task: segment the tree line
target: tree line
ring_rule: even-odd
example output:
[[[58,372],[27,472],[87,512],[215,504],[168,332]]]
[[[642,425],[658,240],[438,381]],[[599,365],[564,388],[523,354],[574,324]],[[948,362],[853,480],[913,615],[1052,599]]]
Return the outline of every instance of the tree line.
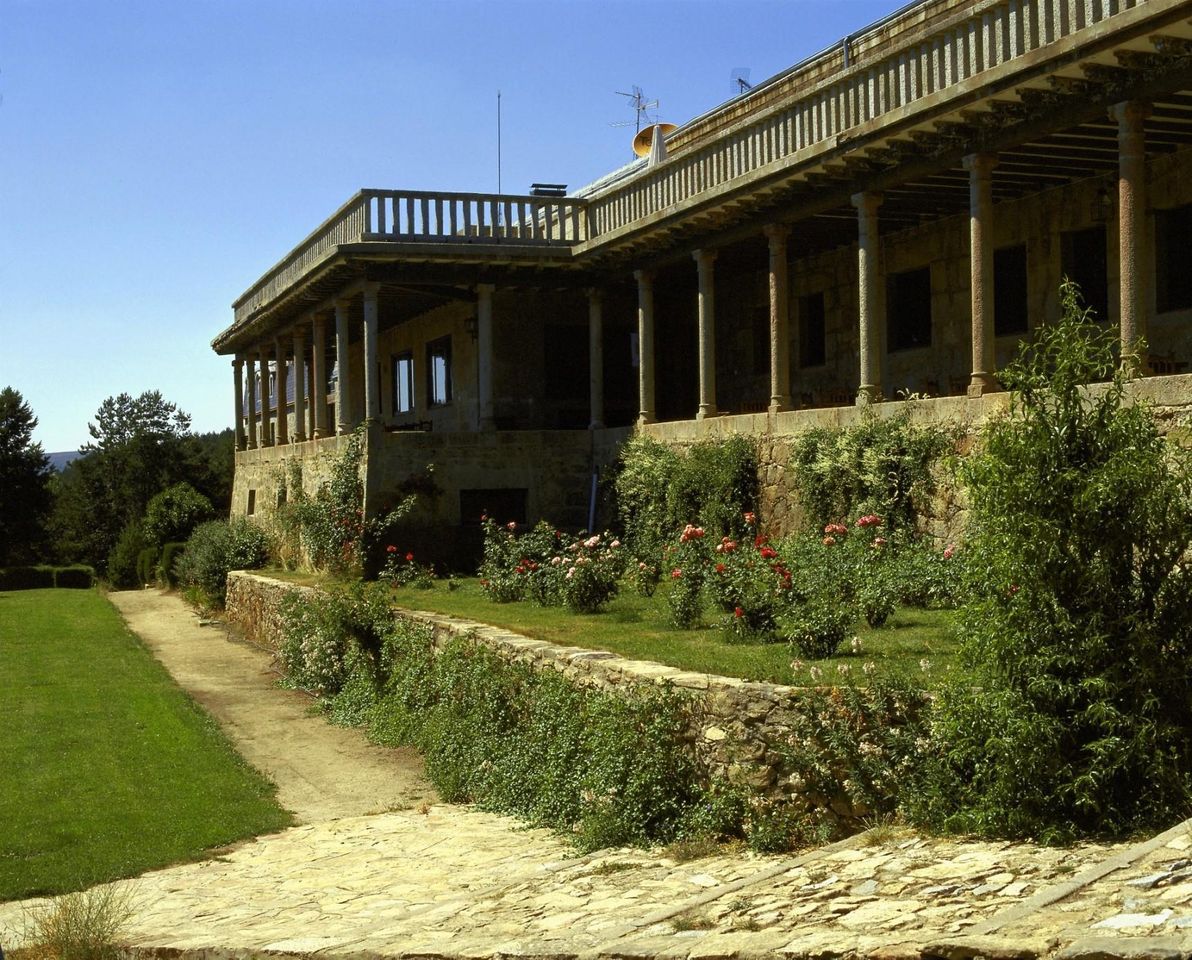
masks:
[[[192,432],[190,416],[155,390],[134,396],[125,392],[102,401],[87,429],[91,439],[80,448],[80,456],[55,474],[43,448],[32,439],[38,420],[19,392],[10,386],[0,391],[0,567],[34,563],[84,563],[107,575],[123,539],[125,550],[133,549],[146,538],[183,539],[195,523],[228,513],[232,487],[234,442],[232,429],[207,433]]]

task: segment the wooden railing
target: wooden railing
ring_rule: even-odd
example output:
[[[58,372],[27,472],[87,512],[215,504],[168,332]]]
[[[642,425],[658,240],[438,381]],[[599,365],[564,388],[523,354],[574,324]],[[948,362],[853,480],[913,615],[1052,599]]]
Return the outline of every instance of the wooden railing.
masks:
[[[961,84],[975,76],[1080,33],[1109,18],[1136,8],[1170,6],[1173,0],[980,0],[976,3],[936,0],[919,4],[823,53],[750,93],[762,107],[757,120],[721,131],[723,110],[748,112],[747,100],[700,118],[673,135],[673,155],[665,162],[588,199],[592,237],[598,238],[634,224],[646,217],[766,168],[786,166],[799,152],[835,147],[837,137],[849,130]],[[897,34],[912,32],[902,21],[928,24],[913,42],[900,42]],[[699,145],[701,124],[709,129],[707,145]],[[942,21],[939,30],[930,31],[931,21]],[[950,10],[962,15],[948,17]]]
[[[233,304],[236,323],[241,321],[275,298],[334,253],[339,245],[371,241],[425,243],[490,243],[528,245],[569,245],[589,238],[586,200],[563,197],[534,197],[515,195],[447,193],[366,189],[354,195]]]

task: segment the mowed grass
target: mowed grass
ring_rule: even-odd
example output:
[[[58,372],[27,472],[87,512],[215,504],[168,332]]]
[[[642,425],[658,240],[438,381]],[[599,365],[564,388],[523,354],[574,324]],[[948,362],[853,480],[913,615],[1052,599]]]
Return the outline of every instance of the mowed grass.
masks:
[[[715,623],[722,613],[705,609],[705,624],[701,629],[681,630],[670,624],[664,583],[651,599],[624,591],[596,615],[575,615],[557,607],[540,607],[528,602],[497,604],[484,598],[476,578],[455,581],[457,589],[449,590],[445,581],[436,581],[433,589],[401,588],[394,591],[394,602],[404,608],[442,613],[506,628],[534,638],[561,645],[607,650],[633,659],[648,660],[691,671],[790,684],[813,684],[808,660],[800,670],[792,670],[792,661],[800,656],[786,644],[744,644],[727,642]],[[840,680],[839,666],[847,665],[854,681],[864,682],[862,668],[867,661],[875,664],[874,676],[900,676],[929,687],[939,684],[957,665],[957,643],[953,629],[954,611],[899,607],[883,627],[871,628],[862,620],[853,626],[862,651],[854,655],[847,640],[836,656],[815,662],[825,683]]]
[[[275,803],[273,785],[241,760],[213,721],[176,686],[165,670],[127,629],[113,607],[95,590],[0,591],[0,676],[3,680],[3,716],[0,726],[0,901],[71,891],[201,855],[204,850],[289,825],[292,817]]]

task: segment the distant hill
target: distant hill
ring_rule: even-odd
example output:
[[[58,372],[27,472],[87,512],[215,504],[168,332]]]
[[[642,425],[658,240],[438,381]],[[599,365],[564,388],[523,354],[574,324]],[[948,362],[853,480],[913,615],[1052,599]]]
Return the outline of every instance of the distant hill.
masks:
[[[81,456],[78,450],[73,451],[53,452],[47,454],[50,463],[55,472],[60,472],[71,462]]]

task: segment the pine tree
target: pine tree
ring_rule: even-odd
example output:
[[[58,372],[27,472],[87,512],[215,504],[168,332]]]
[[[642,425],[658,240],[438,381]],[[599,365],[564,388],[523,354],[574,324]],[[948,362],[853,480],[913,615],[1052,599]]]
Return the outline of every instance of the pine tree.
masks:
[[[32,433],[38,422],[31,409],[17,390],[6,386],[0,393],[0,567],[28,562],[41,556],[46,538],[45,525],[51,504],[49,485],[51,470],[48,459],[40,444],[32,441]]]

